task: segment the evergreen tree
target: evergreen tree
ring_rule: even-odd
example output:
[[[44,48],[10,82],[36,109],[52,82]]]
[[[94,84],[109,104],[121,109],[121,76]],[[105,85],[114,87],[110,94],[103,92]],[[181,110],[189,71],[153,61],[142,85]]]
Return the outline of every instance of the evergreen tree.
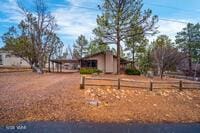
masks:
[[[101,52],[105,52],[110,50],[110,47],[106,44],[102,42],[96,41],[98,40],[94,40],[90,42],[88,49],[88,55],[89,55]]]
[[[76,42],[73,47],[74,47],[74,51],[73,52],[77,58],[83,58],[87,53],[88,45],[88,41],[84,35],[80,35],[76,41]]]
[[[145,51],[145,49],[148,43],[148,41],[145,37],[144,35],[137,35],[139,36],[131,37],[127,38],[126,41],[125,46],[126,44],[126,49],[124,50],[129,51],[130,51],[131,58],[132,64],[133,69],[135,67],[135,63],[137,59],[136,59],[138,55],[139,57],[141,53],[142,55]]]
[[[116,44],[117,46],[117,73],[120,74],[120,53],[121,41],[122,41],[129,36],[129,32],[133,26],[140,26],[142,30],[138,31],[140,32],[135,33],[135,35],[144,34],[153,29],[154,25],[157,20],[157,16],[152,16],[152,11],[149,9],[142,12],[142,6],[143,8],[142,0],[104,0],[103,6],[99,6],[102,11],[102,16],[98,16],[97,20],[97,24],[98,26],[94,31],[95,35],[104,41],[104,42],[109,43]],[[134,36],[133,34],[130,36]]]
[[[177,43],[179,48],[184,52],[186,53],[188,61],[189,70],[189,74],[192,75],[192,61],[196,61],[200,59],[200,29],[200,25],[199,23],[195,25],[190,23],[188,23],[186,27],[182,29],[182,31],[177,33],[176,38],[176,43]]]
[[[152,51],[150,47],[146,48],[145,48],[144,52],[138,56],[138,64],[140,71],[144,74],[146,74],[148,70],[150,70],[152,67],[152,60],[151,53]]]

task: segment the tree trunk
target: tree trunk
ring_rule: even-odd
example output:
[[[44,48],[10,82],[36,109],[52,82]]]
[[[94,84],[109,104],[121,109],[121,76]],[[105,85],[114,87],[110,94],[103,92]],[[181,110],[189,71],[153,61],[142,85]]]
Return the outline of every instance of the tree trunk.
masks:
[[[132,67],[134,70],[135,66],[135,52],[133,47],[132,54]]]
[[[34,64],[30,64],[32,71],[32,72],[36,72],[36,70]]]
[[[161,70],[159,65],[157,65],[157,76],[161,75]]]
[[[116,24],[117,28],[116,29],[116,37],[117,41],[116,39],[117,43],[117,74],[120,75],[120,58],[121,60],[120,53],[120,47],[121,49],[120,44],[120,40],[121,42],[120,38],[121,40],[120,33],[120,23],[119,22],[120,18],[120,14],[118,14],[117,13]],[[118,13],[120,12],[120,9],[118,9]]]
[[[120,41],[119,28],[117,30],[117,73],[119,76],[120,72]]]
[[[44,61],[43,57],[40,57],[38,62],[38,66],[36,70],[37,70],[37,73],[42,74],[43,74],[43,65]]]
[[[159,69],[161,70],[160,74],[160,78],[163,79],[163,69]]]
[[[49,56],[48,63],[48,72],[51,72],[50,67],[50,58]]]
[[[189,76],[193,75],[192,74],[192,62],[191,55],[189,55],[188,60],[189,65],[188,63],[189,66]]]
[[[189,64],[188,63],[189,67],[189,76],[193,75],[192,74],[192,59],[191,46],[191,42],[190,44],[191,40],[191,35],[190,31],[188,31],[189,33],[189,45],[188,43],[189,47],[188,49],[189,49],[188,53],[189,52],[188,62]]]
[[[121,41],[117,40],[117,73],[119,76],[120,72],[120,42]]]

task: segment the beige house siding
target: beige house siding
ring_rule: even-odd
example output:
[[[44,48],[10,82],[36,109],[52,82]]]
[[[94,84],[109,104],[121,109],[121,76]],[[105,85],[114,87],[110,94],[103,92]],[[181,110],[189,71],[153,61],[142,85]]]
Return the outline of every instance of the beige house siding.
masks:
[[[117,58],[114,58],[113,63],[113,73],[115,73],[116,75],[117,71]]]
[[[110,52],[105,53],[107,54],[102,54],[96,55],[92,57],[89,57],[83,60],[97,60],[97,68],[105,73],[117,73],[117,59],[112,56],[114,55]]]
[[[97,68],[102,71],[105,72],[105,68],[104,70],[105,66],[104,68],[105,65],[104,60],[105,62],[104,57],[104,56],[102,53],[101,55],[97,55],[93,57],[89,57],[89,58],[83,60],[97,60]]]
[[[97,62],[97,69],[98,69],[104,72],[105,73],[109,73],[116,74],[117,72],[117,57],[112,54],[112,52],[107,52],[105,53],[101,52],[103,53],[98,53],[84,58],[83,60],[96,60]]]
[[[106,64],[105,62],[105,67],[106,71],[104,72],[109,73],[113,73],[113,54],[111,52],[107,52],[105,56],[106,56],[105,60]]]

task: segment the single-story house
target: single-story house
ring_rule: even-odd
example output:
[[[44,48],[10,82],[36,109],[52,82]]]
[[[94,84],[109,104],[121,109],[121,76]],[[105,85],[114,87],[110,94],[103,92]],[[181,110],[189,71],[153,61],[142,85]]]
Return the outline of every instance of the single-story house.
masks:
[[[104,73],[108,73],[113,74],[117,73],[117,56],[112,53],[111,51],[106,51],[108,52],[100,52],[95,54],[89,55],[77,60],[75,59],[57,59],[51,60],[52,64],[53,72],[54,70],[54,62],[56,65],[57,71],[62,71],[62,68],[63,64],[69,63],[76,64],[82,68],[93,68],[101,70]],[[130,62],[126,60],[121,58],[120,63],[120,68],[122,72],[126,67],[129,62],[130,64]]]
[[[0,50],[0,67],[24,67],[26,68],[31,66],[23,59],[14,55],[10,52],[5,50]]]
[[[83,68],[95,68],[100,70],[104,73],[115,73],[113,74],[117,73],[117,56],[112,53],[111,51],[106,51],[108,52],[101,52],[94,54],[83,57],[85,58],[80,59],[80,67]],[[121,70],[125,69],[126,65],[129,62],[127,61],[126,60],[121,58],[121,62],[120,66]]]

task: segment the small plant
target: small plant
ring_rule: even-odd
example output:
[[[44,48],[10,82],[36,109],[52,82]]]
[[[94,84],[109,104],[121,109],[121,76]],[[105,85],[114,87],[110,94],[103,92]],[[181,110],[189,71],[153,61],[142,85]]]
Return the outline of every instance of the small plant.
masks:
[[[102,73],[102,71],[98,69],[96,69],[96,73],[98,74]]]
[[[136,69],[126,69],[125,72],[127,75],[140,75],[142,73],[138,70]]]
[[[80,74],[90,74],[97,73],[98,74],[102,73],[102,71],[98,69],[90,68],[81,68],[80,70]]]

